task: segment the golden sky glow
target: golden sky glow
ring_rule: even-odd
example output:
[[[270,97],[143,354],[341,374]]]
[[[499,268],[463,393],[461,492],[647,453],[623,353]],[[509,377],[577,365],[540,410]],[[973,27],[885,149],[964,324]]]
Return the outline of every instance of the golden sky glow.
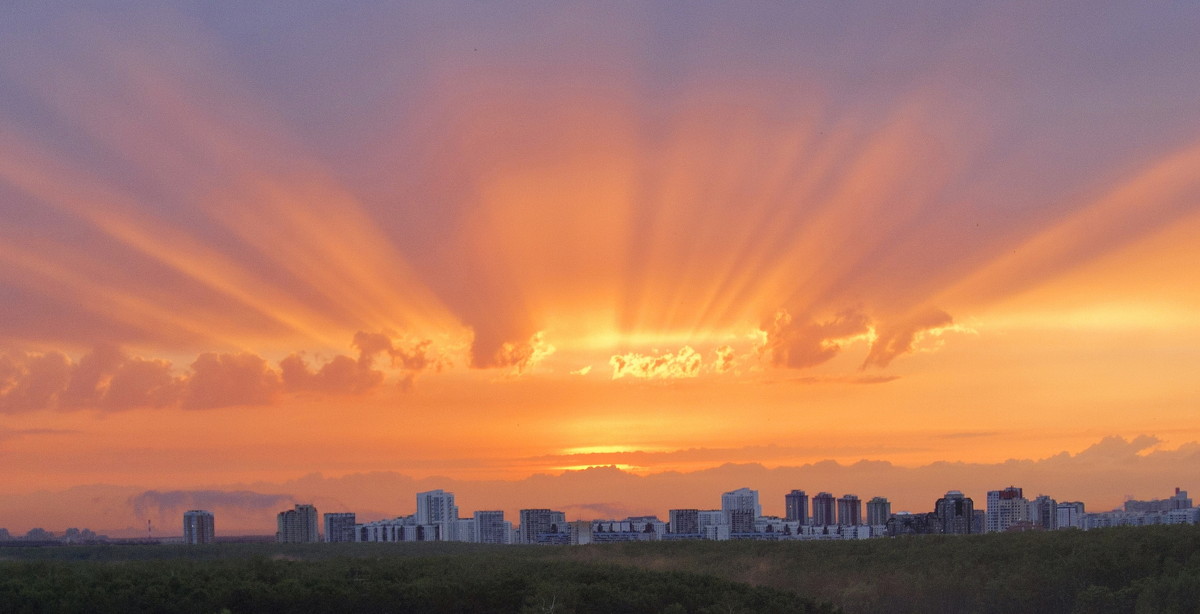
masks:
[[[178,505],[219,506],[231,531],[262,531],[291,499],[385,515],[409,513],[415,488],[458,488],[463,509],[556,505],[581,516],[713,506],[719,493],[761,479],[767,513],[778,512],[788,488],[888,496],[898,508],[925,509],[945,490],[1025,485],[1103,508],[1129,494],[1148,499],[1193,478],[1200,431],[1200,242],[1199,10],[1187,6],[1080,11],[1019,7],[775,6],[516,7],[511,5],[366,3],[346,10],[300,1],[286,12],[237,6],[21,7],[0,26],[0,460],[0,489],[16,497],[0,506],[0,527],[85,523],[53,509],[105,484],[107,530],[171,518]],[[371,475],[393,485],[386,497],[359,487]]]

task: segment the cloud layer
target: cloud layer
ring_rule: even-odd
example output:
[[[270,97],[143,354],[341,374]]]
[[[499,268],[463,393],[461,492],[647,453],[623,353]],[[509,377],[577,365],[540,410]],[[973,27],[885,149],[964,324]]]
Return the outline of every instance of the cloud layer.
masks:
[[[427,370],[441,368],[442,360],[431,354],[431,340],[421,340],[404,347],[385,334],[358,332],[353,345],[360,350],[357,359],[338,354],[315,369],[301,353],[290,354],[274,367],[264,358],[252,353],[201,353],[182,374],[169,361],[131,356],[112,346],[101,346],[73,361],[62,352],[9,352],[0,354],[0,413],[15,413],[47,409],[69,410],[90,409],[110,411],[145,408],[209,409],[238,406],[271,405],[288,393],[315,393],[327,395],[362,395],[382,387],[387,375],[375,366],[380,353],[388,358],[388,372],[396,374],[398,387],[409,391],[416,377]]]

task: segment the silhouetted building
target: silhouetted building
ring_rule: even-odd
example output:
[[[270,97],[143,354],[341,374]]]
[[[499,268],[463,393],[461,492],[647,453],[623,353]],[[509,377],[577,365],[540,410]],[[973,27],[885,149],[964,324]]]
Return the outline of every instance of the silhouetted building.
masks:
[[[1029,519],[1033,527],[1045,530],[1053,530],[1057,528],[1057,501],[1046,495],[1040,495],[1029,503]]]
[[[1085,507],[1083,502],[1060,502],[1056,507],[1056,524],[1057,528],[1062,529],[1072,528],[1083,529],[1084,525]]]
[[[1176,510],[1192,508],[1192,501],[1188,496],[1187,491],[1181,491],[1177,486],[1174,496],[1167,499],[1162,499],[1145,501],[1133,500],[1125,501],[1124,508],[1125,512],[1148,513],[1164,513]]]
[[[508,543],[512,525],[504,519],[504,511],[476,511],[473,516],[475,520],[477,540],[479,543],[502,544]]]
[[[746,534],[755,532],[755,516],[753,511],[745,509],[736,509],[728,511],[729,516],[730,534]]]
[[[215,533],[213,513],[205,510],[189,510],[183,514],[183,543],[193,545],[213,543]]]
[[[323,515],[324,521],[324,542],[355,542],[356,518],[355,513],[326,513]]]
[[[817,526],[828,525],[833,525],[837,523],[836,513],[836,500],[831,493],[825,492],[819,492],[812,500],[812,510],[813,524]]]
[[[311,504],[297,504],[294,509],[281,512],[277,515],[277,528],[276,541],[286,543],[305,543],[318,541],[317,509]]]
[[[669,531],[671,534],[686,535],[700,534],[699,514],[699,510],[695,509],[674,509],[669,511]]]
[[[947,491],[945,496],[936,500],[934,513],[937,519],[938,532],[945,534],[970,534],[974,532],[972,526],[974,515],[973,500],[964,496],[962,492],[955,490]]]
[[[914,514],[902,512],[891,516],[885,524],[885,534],[890,537],[909,535],[919,535],[936,534],[938,530],[936,513]]]
[[[854,526],[862,524],[862,505],[860,500],[855,494],[847,494],[837,500],[837,524],[844,526]]]
[[[520,523],[520,533],[523,542],[528,544],[541,543],[553,543],[554,539],[546,536],[562,533],[567,536],[566,538],[569,542],[569,533],[566,526],[565,516],[563,512],[539,508],[537,509],[523,509],[519,511]]]
[[[989,491],[987,497],[987,532],[998,532],[1030,527],[1029,510],[1029,501],[1023,497],[1022,489],[1011,486],[1003,490]]]
[[[801,490],[793,490],[785,496],[785,518],[787,521],[798,522],[802,525],[808,524],[808,513],[809,499],[805,491]]]
[[[876,496],[866,503],[867,515],[867,524],[873,526],[883,526],[891,516],[891,504],[886,498]]]

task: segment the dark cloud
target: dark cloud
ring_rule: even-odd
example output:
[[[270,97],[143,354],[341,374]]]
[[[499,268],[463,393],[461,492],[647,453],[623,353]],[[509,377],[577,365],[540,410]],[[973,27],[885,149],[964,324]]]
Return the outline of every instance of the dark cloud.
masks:
[[[814,320],[806,322],[797,321],[786,310],[780,310],[773,319],[765,323],[763,328],[768,335],[763,350],[771,364],[791,368],[803,368],[815,366],[828,361],[835,357],[841,349],[839,340],[869,332],[870,320],[865,313],[856,309],[846,309],[827,320],[820,322]]]
[[[953,323],[953,318],[942,310],[932,309],[898,323],[881,327],[862,366],[886,367],[897,357],[912,351],[914,341],[919,333],[932,329],[947,326]]]
[[[380,353],[387,357],[391,366],[400,370],[399,385],[404,390],[411,389],[418,375],[429,369],[441,370],[443,362],[431,355],[433,341],[426,339],[412,342],[407,345],[384,333],[371,333],[360,331],[354,335],[352,345],[360,351],[357,359],[344,355],[338,355],[315,370],[310,367],[303,353],[293,353],[279,363],[284,389],[289,392],[300,391],[333,394],[362,394],[378,388],[384,383],[385,373],[375,367]]]
[[[390,337],[382,333],[370,333],[362,331],[355,332],[352,345],[360,351],[359,362],[368,367],[372,366],[376,355],[383,352],[392,353],[394,348]]]
[[[109,381],[128,358],[114,345],[101,345],[81,357],[73,369],[70,383],[59,398],[61,407],[94,407],[100,405],[105,393],[105,389]]]
[[[544,336],[540,333],[535,333],[527,341],[515,342],[504,342],[494,354],[491,361],[485,364],[486,367],[502,368],[508,369],[512,375],[520,375],[527,372],[544,359],[555,352],[556,348],[545,341]]]

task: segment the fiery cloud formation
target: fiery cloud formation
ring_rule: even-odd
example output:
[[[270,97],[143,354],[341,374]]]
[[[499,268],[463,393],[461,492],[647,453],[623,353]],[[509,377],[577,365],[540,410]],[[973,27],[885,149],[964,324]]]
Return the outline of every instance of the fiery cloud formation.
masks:
[[[700,374],[703,362],[701,354],[688,346],[684,346],[679,351],[653,355],[643,355],[635,353],[613,356],[609,361],[613,369],[612,380],[627,377],[655,379],[692,378]]]
[[[1148,432],[1177,447],[1197,440],[1195,373],[1179,349],[1200,345],[1195,267],[1200,229],[1200,78],[1180,69],[1180,58],[1196,57],[1200,14],[1191,7],[1112,7],[1083,13],[1059,7],[859,4],[737,6],[646,3],[616,11],[602,5],[494,6],[454,1],[423,5],[366,1],[343,11],[300,0],[286,12],[168,2],[92,9],[44,2],[13,8],[0,23],[0,435],[5,491],[134,480],[128,467],[154,467],[159,492],[286,478],[296,472],[428,471],[458,478],[512,480],[588,461],[548,458],[565,449],[716,450],[712,454],[612,457],[612,465],[698,470],[727,458],[750,463],[825,443],[900,467],[954,461],[984,464]],[[581,493],[577,510],[611,509]],[[940,438],[942,433],[996,433],[996,437]],[[1084,453],[1076,468],[1104,459]]]

